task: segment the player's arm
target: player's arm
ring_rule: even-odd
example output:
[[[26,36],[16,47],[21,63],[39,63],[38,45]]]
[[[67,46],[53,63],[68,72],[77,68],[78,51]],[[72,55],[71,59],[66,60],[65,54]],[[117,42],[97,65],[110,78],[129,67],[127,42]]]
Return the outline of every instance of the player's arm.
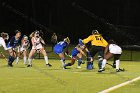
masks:
[[[89,37],[81,41],[84,43],[85,44],[86,44],[94,39],[94,37],[95,36],[91,35]]]
[[[5,41],[3,40],[0,41],[4,49],[7,50],[11,49],[11,47],[7,48],[6,45]]]
[[[33,37],[32,36],[31,41],[32,45],[35,47],[37,46],[35,45]]]
[[[77,46],[77,49],[82,55],[86,56],[85,52],[79,48]]]
[[[101,39],[104,46],[105,47],[107,47],[108,43],[102,36],[101,38],[103,39]]]
[[[40,39],[42,44],[45,45],[46,45],[45,41],[41,38]]]

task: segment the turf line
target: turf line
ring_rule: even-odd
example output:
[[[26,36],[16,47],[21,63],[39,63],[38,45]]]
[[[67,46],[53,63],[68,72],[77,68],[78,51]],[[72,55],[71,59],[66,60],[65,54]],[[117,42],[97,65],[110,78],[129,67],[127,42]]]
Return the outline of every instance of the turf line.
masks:
[[[134,82],[140,80],[140,76],[137,77],[131,80],[125,82],[117,85],[104,90],[100,92],[97,93],[107,93],[119,88]]]

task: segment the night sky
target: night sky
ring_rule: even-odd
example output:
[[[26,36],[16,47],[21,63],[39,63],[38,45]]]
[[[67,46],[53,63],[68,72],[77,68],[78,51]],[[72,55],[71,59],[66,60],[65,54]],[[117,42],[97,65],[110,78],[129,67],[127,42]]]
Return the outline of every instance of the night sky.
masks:
[[[60,38],[60,40],[64,37],[69,36],[72,42],[73,43],[77,43],[78,39],[82,37],[82,39],[87,37],[91,34],[91,30],[93,29],[97,29],[102,34],[105,39],[110,40],[108,39],[113,39],[117,42],[122,45],[127,44],[139,44],[140,38],[139,40],[140,28],[140,12],[139,14],[140,7],[140,3],[139,3],[134,0],[1,0],[0,3],[0,32],[4,31],[10,33],[11,37],[13,34],[14,30],[19,29],[17,30],[21,30],[23,34],[27,34],[28,35],[33,31],[37,29],[37,30],[41,30],[44,32],[45,36],[45,41],[49,43],[50,39],[51,36],[53,32],[56,32]]]

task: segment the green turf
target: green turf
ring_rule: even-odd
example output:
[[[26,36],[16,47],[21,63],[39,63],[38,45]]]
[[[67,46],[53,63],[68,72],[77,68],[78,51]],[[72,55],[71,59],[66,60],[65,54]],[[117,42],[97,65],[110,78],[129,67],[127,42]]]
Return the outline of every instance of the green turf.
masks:
[[[49,68],[46,67],[45,64],[44,60],[34,60],[33,62],[33,66],[32,68],[28,68],[24,65],[22,60],[21,59],[18,65],[14,63],[14,67],[12,68],[6,66],[7,63],[6,63],[4,59],[0,59],[0,93],[96,93],[103,90],[126,81],[134,78],[140,75],[140,67],[139,69],[140,62],[132,62],[122,61],[121,63],[121,67],[126,69],[126,71],[124,72],[116,73],[114,69],[109,66],[106,67],[106,71],[102,73],[98,73],[97,62],[95,62],[95,69],[90,71],[86,69],[86,64],[82,65],[82,69],[76,69],[77,62],[74,66],[73,66],[68,69],[64,70],[61,67],[61,62],[58,60],[49,60],[53,67]],[[128,85],[128,86],[120,88],[116,90],[112,91],[112,93],[128,93],[129,90],[134,91],[133,93],[139,93],[140,91],[139,86],[139,82],[136,82],[136,83]]]

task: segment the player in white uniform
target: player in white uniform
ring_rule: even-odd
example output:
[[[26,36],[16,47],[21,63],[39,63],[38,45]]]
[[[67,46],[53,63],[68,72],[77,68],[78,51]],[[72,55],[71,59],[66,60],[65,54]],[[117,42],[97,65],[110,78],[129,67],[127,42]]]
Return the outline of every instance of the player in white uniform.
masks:
[[[0,46],[1,46],[5,49],[3,50],[7,50],[11,49],[11,47],[7,48],[6,45],[5,40],[8,40],[9,38],[9,37],[8,33],[1,32],[3,33],[1,33],[0,42]]]
[[[48,63],[48,57],[46,51],[45,51],[43,46],[41,45],[44,44],[45,46],[45,42],[44,41],[39,34],[39,31],[36,31],[34,32],[30,35],[32,44],[32,48],[29,54],[29,59],[28,57],[29,65],[26,67],[32,67],[32,59],[33,55],[37,50],[41,52],[44,56],[45,62],[46,62],[46,66],[51,67],[52,65]]]
[[[105,66],[107,62],[107,60],[108,60],[113,57],[114,57],[114,59],[116,63],[116,72],[120,72],[119,68],[120,62],[120,57],[122,53],[122,51],[121,47],[116,44],[113,40],[110,40],[109,43],[110,44],[106,47],[105,52],[104,59],[102,63],[102,70],[101,68],[99,72],[101,72],[105,70]]]
[[[28,36],[24,35],[21,41],[21,46],[19,48],[19,52],[18,56],[16,60],[17,65],[18,64],[20,55],[23,54],[24,57],[23,58],[24,64],[26,64],[27,56],[27,49],[29,48],[30,44],[28,38]]]

